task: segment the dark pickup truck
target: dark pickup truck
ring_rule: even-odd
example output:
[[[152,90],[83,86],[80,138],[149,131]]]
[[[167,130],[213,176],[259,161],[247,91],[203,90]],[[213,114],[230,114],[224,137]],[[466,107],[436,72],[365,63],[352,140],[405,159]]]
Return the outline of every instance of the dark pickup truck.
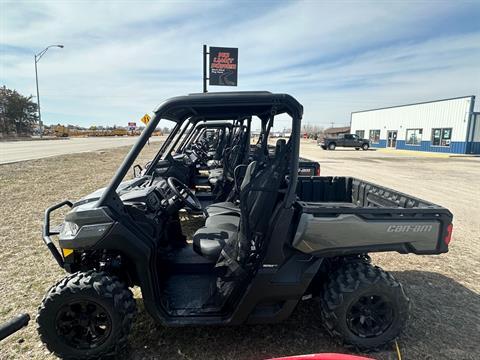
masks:
[[[335,150],[336,147],[352,147],[357,150],[361,149],[364,150],[368,150],[370,146],[369,140],[360,138],[357,134],[342,134],[335,138],[326,137],[318,141],[319,146],[320,146],[325,150]]]

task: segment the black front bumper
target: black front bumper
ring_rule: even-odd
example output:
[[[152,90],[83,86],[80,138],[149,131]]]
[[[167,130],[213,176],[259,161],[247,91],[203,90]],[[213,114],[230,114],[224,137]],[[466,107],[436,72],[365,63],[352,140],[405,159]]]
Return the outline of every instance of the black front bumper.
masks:
[[[55,245],[50,237],[52,235],[58,235],[60,231],[50,231],[50,216],[52,212],[66,205],[68,205],[70,208],[73,207],[73,203],[68,200],[64,200],[66,201],[61,202],[50,207],[45,211],[44,223],[43,228],[43,240],[45,244],[48,248],[59,265],[60,267],[64,268],[64,260],[61,254]]]

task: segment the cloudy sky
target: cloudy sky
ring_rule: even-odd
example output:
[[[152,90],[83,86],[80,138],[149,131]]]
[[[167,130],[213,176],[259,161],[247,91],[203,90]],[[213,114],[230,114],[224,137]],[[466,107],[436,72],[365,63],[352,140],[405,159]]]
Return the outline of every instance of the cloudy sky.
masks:
[[[350,112],[363,109],[466,95],[480,95],[480,1],[243,1],[104,1],[0,1],[0,83],[27,95],[35,93],[34,55],[50,44],[64,44],[64,49],[52,48],[39,62],[40,93],[44,123],[67,123],[83,125],[125,125],[129,121],[137,121],[144,114],[151,111],[163,100],[172,96],[202,91],[202,44],[239,48],[239,90],[263,90],[291,93],[305,106],[305,122],[322,125],[349,123]],[[209,91],[221,91],[226,88],[212,87]]]

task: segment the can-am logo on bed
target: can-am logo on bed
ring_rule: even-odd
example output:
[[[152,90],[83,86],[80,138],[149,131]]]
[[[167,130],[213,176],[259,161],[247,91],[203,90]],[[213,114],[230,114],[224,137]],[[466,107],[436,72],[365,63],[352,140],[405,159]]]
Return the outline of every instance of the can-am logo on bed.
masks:
[[[238,70],[238,48],[210,47],[209,50],[210,57],[209,72],[209,84],[219,86],[237,86]]]
[[[431,232],[433,227],[431,226],[433,225],[391,225],[387,227],[387,232]]]

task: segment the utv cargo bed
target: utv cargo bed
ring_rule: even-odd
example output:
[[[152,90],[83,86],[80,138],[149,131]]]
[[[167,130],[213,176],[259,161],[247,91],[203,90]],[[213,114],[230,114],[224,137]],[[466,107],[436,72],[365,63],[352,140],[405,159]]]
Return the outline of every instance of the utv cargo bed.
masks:
[[[351,177],[299,177],[297,188],[298,200],[296,204],[299,218],[299,223],[292,246],[303,252],[318,256],[334,256],[383,251],[396,251],[400,253],[431,254],[447,253],[452,229],[452,215],[447,209],[429,202],[393,190]]]

